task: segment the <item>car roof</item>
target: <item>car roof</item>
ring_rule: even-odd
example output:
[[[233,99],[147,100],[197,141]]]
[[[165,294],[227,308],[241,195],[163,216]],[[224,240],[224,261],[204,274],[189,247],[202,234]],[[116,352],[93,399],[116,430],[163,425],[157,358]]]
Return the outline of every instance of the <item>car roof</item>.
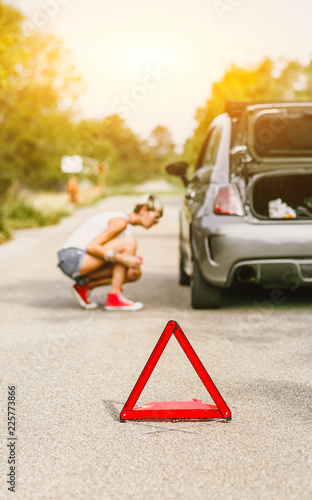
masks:
[[[279,107],[308,107],[312,109],[312,101],[294,101],[296,100],[288,101],[284,100],[278,101],[273,100],[271,101],[248,101],[244,102],[240,101],[227,101],[226,103],[225,112],[232,118],[239,118],[245,110],[268,109]]]

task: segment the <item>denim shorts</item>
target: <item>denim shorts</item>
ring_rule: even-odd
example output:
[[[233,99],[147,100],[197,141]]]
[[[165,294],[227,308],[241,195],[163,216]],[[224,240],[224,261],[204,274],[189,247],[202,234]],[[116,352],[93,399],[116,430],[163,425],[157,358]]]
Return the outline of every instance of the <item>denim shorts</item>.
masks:
[[[86,252],[78,248],[69,247],[69,248],[61,249],[58,253],[59,262],[58,266],[66,275],[75,280],[79,282],[79,274]]]

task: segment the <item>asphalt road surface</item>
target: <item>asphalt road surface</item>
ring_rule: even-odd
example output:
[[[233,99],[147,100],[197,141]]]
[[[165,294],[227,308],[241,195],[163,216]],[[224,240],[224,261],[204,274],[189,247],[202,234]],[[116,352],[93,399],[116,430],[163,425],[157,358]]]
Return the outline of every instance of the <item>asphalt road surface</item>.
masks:
[[[134,229],[139,245],[138,253],[144,257],[143,276],[138,283],[125,285],[124,295],[144,302],[144,309],[137,312],[106,312],[102,307],[108,288],[97,289],[93,296],[101,305],[97,310],[87,311],[80,308],[69,291],[70,281],[56,268],[56,252],[69,233],[90,215],[101,210],[118,209],[130,211],[135,201],[134,197],[110,198],[91,208],[81,209],[58,226],[18,232],[14,241],[0,247],[1,353],[1,441],[0,498],[33,499],[139,499],[191,499],[195,500],[234,499],[312,499],[311,413],[312,321],[311,291],[287,292],[283,305],[273,306],[269,291],[236,291],[225,295],[223,307],[217,311],[195,311],[190,308],[189,288],[177,285],[179,198],[165,195],[165,218],[155,227],[147,231],[142,228]],[[119,414],[158,339],[169,320],[177,320],[233,413],[232,422],[186,421],[119,422]],[[172,337],[138,402],[198,399],[211,403],[210,397],[176,340]],[[16,441],[11,447],[7,428],[8,386],[16,386]],[[7,489],[10,450],[15,458],[15,495]]]

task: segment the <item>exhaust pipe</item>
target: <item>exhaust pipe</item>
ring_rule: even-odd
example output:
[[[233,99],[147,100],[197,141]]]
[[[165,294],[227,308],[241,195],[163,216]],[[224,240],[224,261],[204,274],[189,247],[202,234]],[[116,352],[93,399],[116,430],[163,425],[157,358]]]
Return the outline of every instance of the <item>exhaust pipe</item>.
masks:
[[[236,276],[239,283],[244,284],[251,283],[256,281],[256,271],[252,266],[248,265],[244,265],[237,270]]]

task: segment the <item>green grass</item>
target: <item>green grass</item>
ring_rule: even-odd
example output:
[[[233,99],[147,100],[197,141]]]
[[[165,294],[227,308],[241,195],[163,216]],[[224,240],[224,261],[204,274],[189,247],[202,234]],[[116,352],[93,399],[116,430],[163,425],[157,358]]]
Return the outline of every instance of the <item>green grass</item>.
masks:
[[[62,217],[69,215],[69,212],[64,211],[60,210],[46,214],[43,213],[37,209],[29,205],[24,202],[18,202],[18,203],[10,205],[6,208],[5,218],[6,224],[9,230],[15,230],[25,228],[33,228],[56,224],[59,222]]]
[[[11,239],[11,233],[7,228],[7,227],[0,224],[0,244],[1,244]]]
[[[11,203],[2,210],[0,214],[0,244],[11,239],[12,235],[12,231],[27,228],[34,228],[58,224],[61,218],[70,215],[70,213],[64,210],[59,210],[46,214],[43,213],[25,202],[17,202],[15,203]]]

